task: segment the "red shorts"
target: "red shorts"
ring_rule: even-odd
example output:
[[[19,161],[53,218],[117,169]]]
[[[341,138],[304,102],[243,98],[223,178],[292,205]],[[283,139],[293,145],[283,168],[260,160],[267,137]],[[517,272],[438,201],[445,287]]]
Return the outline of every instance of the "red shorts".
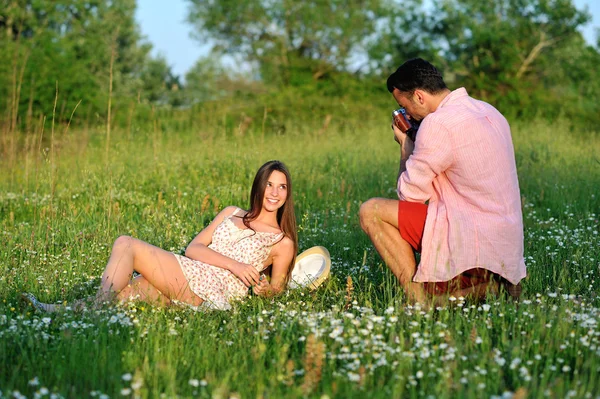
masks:
[[[427,282],[423,283],[425,291],[432,295],[437,295],[450,294],[454,292],[488,283],[496,282],[505,287],[511,296],[513,296],[512,289],[518,290],[518,295],[520,295],[520,286],[514,286],[497,274],[482,268],[476,268],[465,271],[451,280],[443,282]],[[427,204],[403,201],[399,201],[398,208],[398,226],[401,237],[409,243],[414,250],[420,253],[422,249],[422,239],[427,213]]]
[[[401,237],[410,244],[414,250],[420,253],[422,248],[422,239],[427,213],[427,205],[422,203],[399,201],[398,206],[398,226]]]

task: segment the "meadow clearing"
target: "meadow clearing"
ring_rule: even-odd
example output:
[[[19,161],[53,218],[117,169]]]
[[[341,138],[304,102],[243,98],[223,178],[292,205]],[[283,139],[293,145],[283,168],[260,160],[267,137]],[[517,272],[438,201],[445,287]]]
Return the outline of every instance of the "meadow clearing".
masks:
[[[532,121],[512,124],[523,203],[527,273],[519,305],[496,298],[480,305],[456,299],[445,307],[427,311],[405,304],[402,292],[358,225],[358,210],[362,201],[374,196],[394,198],[399,149],[388,126],[387,113],[379,119],[333,123],[321,131],[300,124],[281,133],[249,131],[221,126],[193,127],[181,132],[160,125],[147,130],[114,129],[107,144],[106,131],[81,128],[42,133],[16,143],[18,151],[0,162],[0,398],[58,398],[105,397],[297,398],[600,398],[600,299],[600,134],[582,133],[565,122]],[[26,290],[49,302],[80,298],[94,291],[116,236],[131,235],[177,253],[226,205],[247,206],[251,181],[258,166],[270,159],[283,160],[292,172],[301,251],[316,244],[326,246],[332,255],[332,277],[316,291],[290,291],[276,299],[249,298],[229,312],[200,313],[177,307],[159,309],[140,302],[81,313],[40,314],[19,303],[19,294]]]

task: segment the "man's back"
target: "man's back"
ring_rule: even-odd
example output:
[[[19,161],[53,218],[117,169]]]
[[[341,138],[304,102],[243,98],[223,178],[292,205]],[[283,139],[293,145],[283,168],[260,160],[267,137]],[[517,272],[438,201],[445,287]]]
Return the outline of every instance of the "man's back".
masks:
[[[517,214],[521,215],[517,173],[510,127],[507,121],[501,113],[488,103],[469,97],[466,93],[428,116],[446,128],[453,144],[454,161],[445,173],[459,194],[473,205],[488,213],[500,214],[506,217]]]
[[[399,177],[398,190],[400,199],[418,202],[429,201],[427,216],[423,238],[423,251],[420,265],[415,276],[415,281],[446,281],[469,269],[482,267],[501,275],[510,281],[517,282],[526,275],[523,257],[523,231],[519,189],[510,128],[505,118],[493,107],[487,103],[470,98],[463,88],[454,91],[444,99],[436,111],[430,114],[423,120],[417,136],[414,151],[406,163],[406,171]]]

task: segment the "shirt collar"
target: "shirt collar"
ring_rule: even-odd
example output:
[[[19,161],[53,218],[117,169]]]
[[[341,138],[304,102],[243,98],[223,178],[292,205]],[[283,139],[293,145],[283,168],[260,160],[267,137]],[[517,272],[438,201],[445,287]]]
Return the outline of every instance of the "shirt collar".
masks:
[[[438,109],[444,106],[449,103],[451,103],[458,99],[462,97],[468,96],[468,94],[465,88],[464,87],[460,87],[460,88],[454,90],[445,97],[440,103],[438,107]]]

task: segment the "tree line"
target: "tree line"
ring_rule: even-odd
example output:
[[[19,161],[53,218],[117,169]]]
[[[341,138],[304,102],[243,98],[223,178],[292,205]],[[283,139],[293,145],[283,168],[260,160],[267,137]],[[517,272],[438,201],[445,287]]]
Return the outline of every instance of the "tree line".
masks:
[[[383,95],[385,78],[404,60],[419,56],[430,60],[441,69],[451,88],[465,86],[473,96],[490,101],[510,117],[520,118],[563,116],[590,123],[600,122],[597,106],[600,99],[600,74],[596,71],[600,60],[600,39],[594,44],[587,43],[578,30],[592,19],[586,10],[577,9],[571,0],[499,0],[492,2],[473,0],[318,0],[301,2],[290,0],[188,0],[188,20],[198,41],[212,43],[212,52],[197,62],[184,77],[175,76],[164,58],[151,55],[151,44],[144,40],[134,18],[136,0],[67,0],[59,2],[39,0],[3,0],[0,15],[0,106],[3,125],[24,128],[43,116],[67,120],[75,108],[78,116],[92,122],[106,117],[109,94],[115,105],[135,103],[150,106],[180,109],[242,93],[246,98],[268,93],[292,93],[296,96],[326,98],[352,97],[358,103]]]

